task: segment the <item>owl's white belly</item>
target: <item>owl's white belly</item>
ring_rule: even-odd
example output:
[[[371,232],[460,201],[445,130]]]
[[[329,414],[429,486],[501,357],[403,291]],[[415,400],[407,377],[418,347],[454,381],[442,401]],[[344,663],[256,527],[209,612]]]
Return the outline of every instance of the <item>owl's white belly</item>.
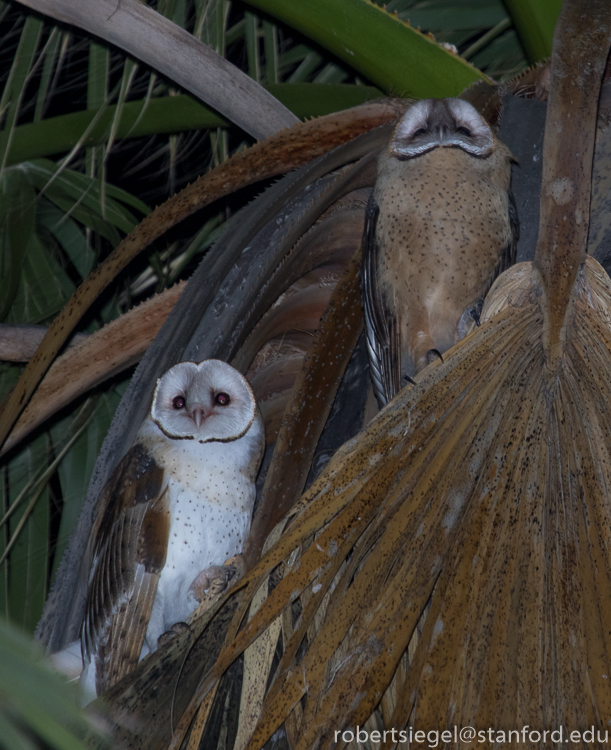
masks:
[[[169,485],[171,500],[171,522],[166,563],[160,574],[157,592],[146,636],[146,646],[141,656],[156,649],[159,636],[170,629],[174,623],[185,621],[196,608],[198,603],[189,587],[200,572],[211,566],[221,565],[229,558],[241,552],[250,526],[255,494],[254,485],[245,482],[240,473],[226,469],[218,474],[215,482],[208,473],[205,487],[199,485],[198,477],[193,476],[191,482],[185,482],[184,475],[179,483],[170,476]],[[230,487],[232,491],[226,491],[224,487]]]

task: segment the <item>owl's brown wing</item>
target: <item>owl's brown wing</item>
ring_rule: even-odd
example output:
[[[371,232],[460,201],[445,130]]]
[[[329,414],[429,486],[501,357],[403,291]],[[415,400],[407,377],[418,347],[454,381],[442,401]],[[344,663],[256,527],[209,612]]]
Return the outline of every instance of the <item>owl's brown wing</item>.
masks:
[[[510,267],[516,262],[517,250],[517,244],[519,237],[519,223],[515,199],[511,190],[508,191],[508,217],[511,233],[509,241],[501,251],[498,262],[490,279],[489,283],[483,293],[483,297],[485,297],[498,276]]]
[[[165,564],[170,526],[169,495],[162,470],[142,445],[136,444],[124,457],[105,486],[100,502],[103,510],[92,534],[93,560],[88,585],[85,614],[81,630],[81,642],[84,661],[96,660],[96,689],[99,696],[133,668],[138,662],[144,641],[156,593],[160,572]]]
[[[376,238],[376,231],[379,209],[372,192],[366,208],[364,230],[362,243],[361,282],[362,299],[364,311],[367,344],[372,381],[375,395],[381,406],[389,402],[400,389],[400,344],[398,326],[396,318],[391,312],[377,281],[380,249]]]
[[[496,279],[516,262],[517,250],[517,243],[520,235],[519,224],[515,199],[511,190],[508,190],[508,218],[510,229],[510,238],[506,245],[502,248],[496,265],[481,290],[481,294],[475,306],[468,308],[466,312],[473,318],[478,326],[481,311],[486,297]]]
[[[517,244],[520,235],[518,214],[514,196],[510,188],[508,194],[509,203],[508,206],[508,213],[511,232],[511,239],[506,248],[501,261],[502,266],[499,270],[499,274],[506,270],[516,262],[517,250]]]

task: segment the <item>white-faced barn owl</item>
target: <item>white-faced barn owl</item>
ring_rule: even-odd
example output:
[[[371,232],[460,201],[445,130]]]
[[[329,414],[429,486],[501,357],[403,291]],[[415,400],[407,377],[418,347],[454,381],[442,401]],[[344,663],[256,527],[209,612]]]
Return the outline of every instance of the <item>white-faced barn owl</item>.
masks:
[[[158,638],[175,624],[186,620],[198,604],[194,589],[206,589],[210,581],[228,569],[217,567],[240,552],[250,527],[255,494],[255,480],[264,449],[264,426],[251,389],[244,377],[226,362],[207,360],[200,363],[184,362],[173,367],[158,381],[150,412],[137,434],[135,443],[119,464],[103,490],[101,501],[106,507],[91,535],[92,564],[89,576],[85,614],[81,630],[81,645],[84,665],[81,681],[87,700],[101,694],[131,670],[146,653],[156,649]]]
[[[403,116],[379,159],[377,180],[366,210],[361,278],[368,347],[374,390],[381,405],[387,403],[411,377],[463,337],[478,322],[483,300],[495,278],[515,261],[518,226],[515,205],[510,189],[512,155],[470,103],[458,99],[418,101]]]

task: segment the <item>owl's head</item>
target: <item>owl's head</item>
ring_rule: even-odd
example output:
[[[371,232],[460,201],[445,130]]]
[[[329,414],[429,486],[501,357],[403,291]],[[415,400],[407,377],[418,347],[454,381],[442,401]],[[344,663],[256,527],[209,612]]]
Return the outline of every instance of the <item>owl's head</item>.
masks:
[[[417,157],[439,147],[458,148],[475,157],[486,158],[493,152],[495,139],[490,126],[471,104],[460,99],[431,99],[420,101],[408,109],[399,122],[394,132],[390,145],[391,154],[401,160]]]
[[[173,367],[158,380],[151,409],[150,417],[169,438],[193,439],[203,443],[212,441],[227,442],[239,439],[246,434],[258,417],[254,395],[246,379],[235,369],[223,361],[210,359],[200,363],[182,362]]]

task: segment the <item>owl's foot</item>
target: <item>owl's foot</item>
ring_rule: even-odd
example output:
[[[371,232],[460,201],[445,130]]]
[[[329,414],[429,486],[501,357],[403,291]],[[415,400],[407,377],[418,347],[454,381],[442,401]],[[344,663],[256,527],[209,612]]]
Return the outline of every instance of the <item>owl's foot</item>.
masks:
[[[211,566],[200,573],[194,580],[191,585],[189,590],[192,591],[197,601],[201,603],[205,596],[217,595],[225,591],[230,581],[237,580],[242,577],[244,570],[243,558],[240,554],[228,559],[222,566]]]
[[[476,301],[474,306],[468,311],[478,327],[480,326],[480,318],[484,303],[484,300],[481,298]]]
[[[435,361],[436,357],[440,359],[442,364],[444,362],[442,354],[440,353],[438,349],[430,349],[427,353],[427,359],[429,364],[434,361]]]
[[[158,648],[173,639],[177,636],[180,635],[190,628],[188,624],[184,622],[177,622],[171,626],[170,630],[165,632],[160,635],[157,641],[157,646]]]

